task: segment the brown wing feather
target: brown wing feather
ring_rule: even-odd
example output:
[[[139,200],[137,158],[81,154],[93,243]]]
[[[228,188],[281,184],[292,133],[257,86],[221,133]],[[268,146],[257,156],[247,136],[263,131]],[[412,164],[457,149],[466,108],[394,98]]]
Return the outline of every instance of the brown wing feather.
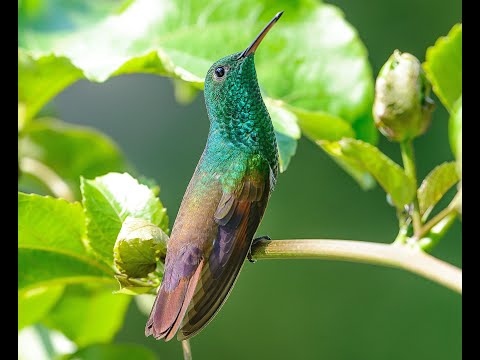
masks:
[[[176,259],[176,262],[171,265],[167,259],[166,270],[162,283],[156,298],[146,325],[145,332],[146,336],[152,335],[157,339],[164,338],[166,342],[173,338],[179,327],[192,298],[205,262],[199,249],[194,246],[186,246]]]
[[[235,193],[224,193],[215,214],[215,220],[218,225],[218,231],[209,258],[202,271],[201,278],[186,314],[178,338],[180,340],[187,339],[193,336],[203,329],[213,318],[225,301],[231,291],[249,250],[254,235],[264,213],[270,192],[270,181],[268,172],[264,174],[255,173],[254,176],[247,176],[243,182],[243,186],[239,187]]]

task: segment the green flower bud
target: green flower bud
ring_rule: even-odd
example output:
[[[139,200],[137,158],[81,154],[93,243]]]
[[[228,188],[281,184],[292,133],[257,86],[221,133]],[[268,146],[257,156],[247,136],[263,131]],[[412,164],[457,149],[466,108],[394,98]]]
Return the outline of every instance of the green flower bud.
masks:
[[[114,264],[119,272],[131,278],[143,278],[156,269],[157,263],[161,258],[165,256],[168,237],[160,228],[143,219],[139,219],[131,217],[127,217],[122,226],[114,246]]]
[[[419,61],[415,56],[395,50],[380,71],[376,81],[375,92],[375,99],[373,107],[373,113],[375,124],[382,134],[392,141],[400,142],[412,139],[424,133],[430,124],[431,114],[434,108],[434,103],[430,97],[431,86],[426,77]]]

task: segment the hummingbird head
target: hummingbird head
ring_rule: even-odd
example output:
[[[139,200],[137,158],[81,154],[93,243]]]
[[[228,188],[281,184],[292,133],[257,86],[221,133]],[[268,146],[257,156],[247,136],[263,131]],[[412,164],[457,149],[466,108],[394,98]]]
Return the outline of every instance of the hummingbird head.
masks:
[[[271,122],[262,98],[258,84],[254,62],[254,55],[255,51],[267,33],[284,12],[279,12],[265,27],[248,47],[243,51],[225,57],[215,62],[208,71],[205,80],[205,100],[208,113],[214,129],[220,129],[232,142],[247,145],[251,145],[259,140],[257,132],[262,130],[258,128],[262,126],[265,121]]]

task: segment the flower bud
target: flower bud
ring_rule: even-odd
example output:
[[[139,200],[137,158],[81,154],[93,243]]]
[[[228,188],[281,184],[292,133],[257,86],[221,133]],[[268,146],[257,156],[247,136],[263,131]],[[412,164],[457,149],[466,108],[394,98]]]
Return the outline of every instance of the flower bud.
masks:
[[[168,237],[161,229],[145,220],[131,217],[127,217],[122,226],[114,246],[114,264],[119,272],[131,278],[143,278],[156,269],[157,263],[161,257],[165,256]]]
[[[375,99],[373,107],[373,113],[375,124],[382,134],[392,141],[400,142],[412,139],[424,133],[430,124],[431,114],[434,108],[434,103],[430,97],[431,86],[426,77],[419,61],[415,56],[395,50],[380,71],[376,81],[375,92]]]

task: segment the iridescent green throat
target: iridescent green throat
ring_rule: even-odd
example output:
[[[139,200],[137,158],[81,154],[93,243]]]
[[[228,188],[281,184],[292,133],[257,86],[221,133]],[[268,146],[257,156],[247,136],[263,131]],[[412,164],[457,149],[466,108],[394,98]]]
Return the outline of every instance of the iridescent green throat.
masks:
[[[209,137],[207,145],[207,152],[213,157],[220,143],[227,145],[232,151],[240,151],[247,155],[260,155],[267,161],[276,176],[278,164],[276,138],[271,120],[262,98],[257,79],[253,53],[244,58],[239,58],[240,52],[226,57],[214,63],[207,73],[205,81],[205,101],[208,114],[211,123]],[[220,67],[225,68],[225,75],[220,78],[216,76],[215,70]],[[217,154],[219,160],[227,154]]]

